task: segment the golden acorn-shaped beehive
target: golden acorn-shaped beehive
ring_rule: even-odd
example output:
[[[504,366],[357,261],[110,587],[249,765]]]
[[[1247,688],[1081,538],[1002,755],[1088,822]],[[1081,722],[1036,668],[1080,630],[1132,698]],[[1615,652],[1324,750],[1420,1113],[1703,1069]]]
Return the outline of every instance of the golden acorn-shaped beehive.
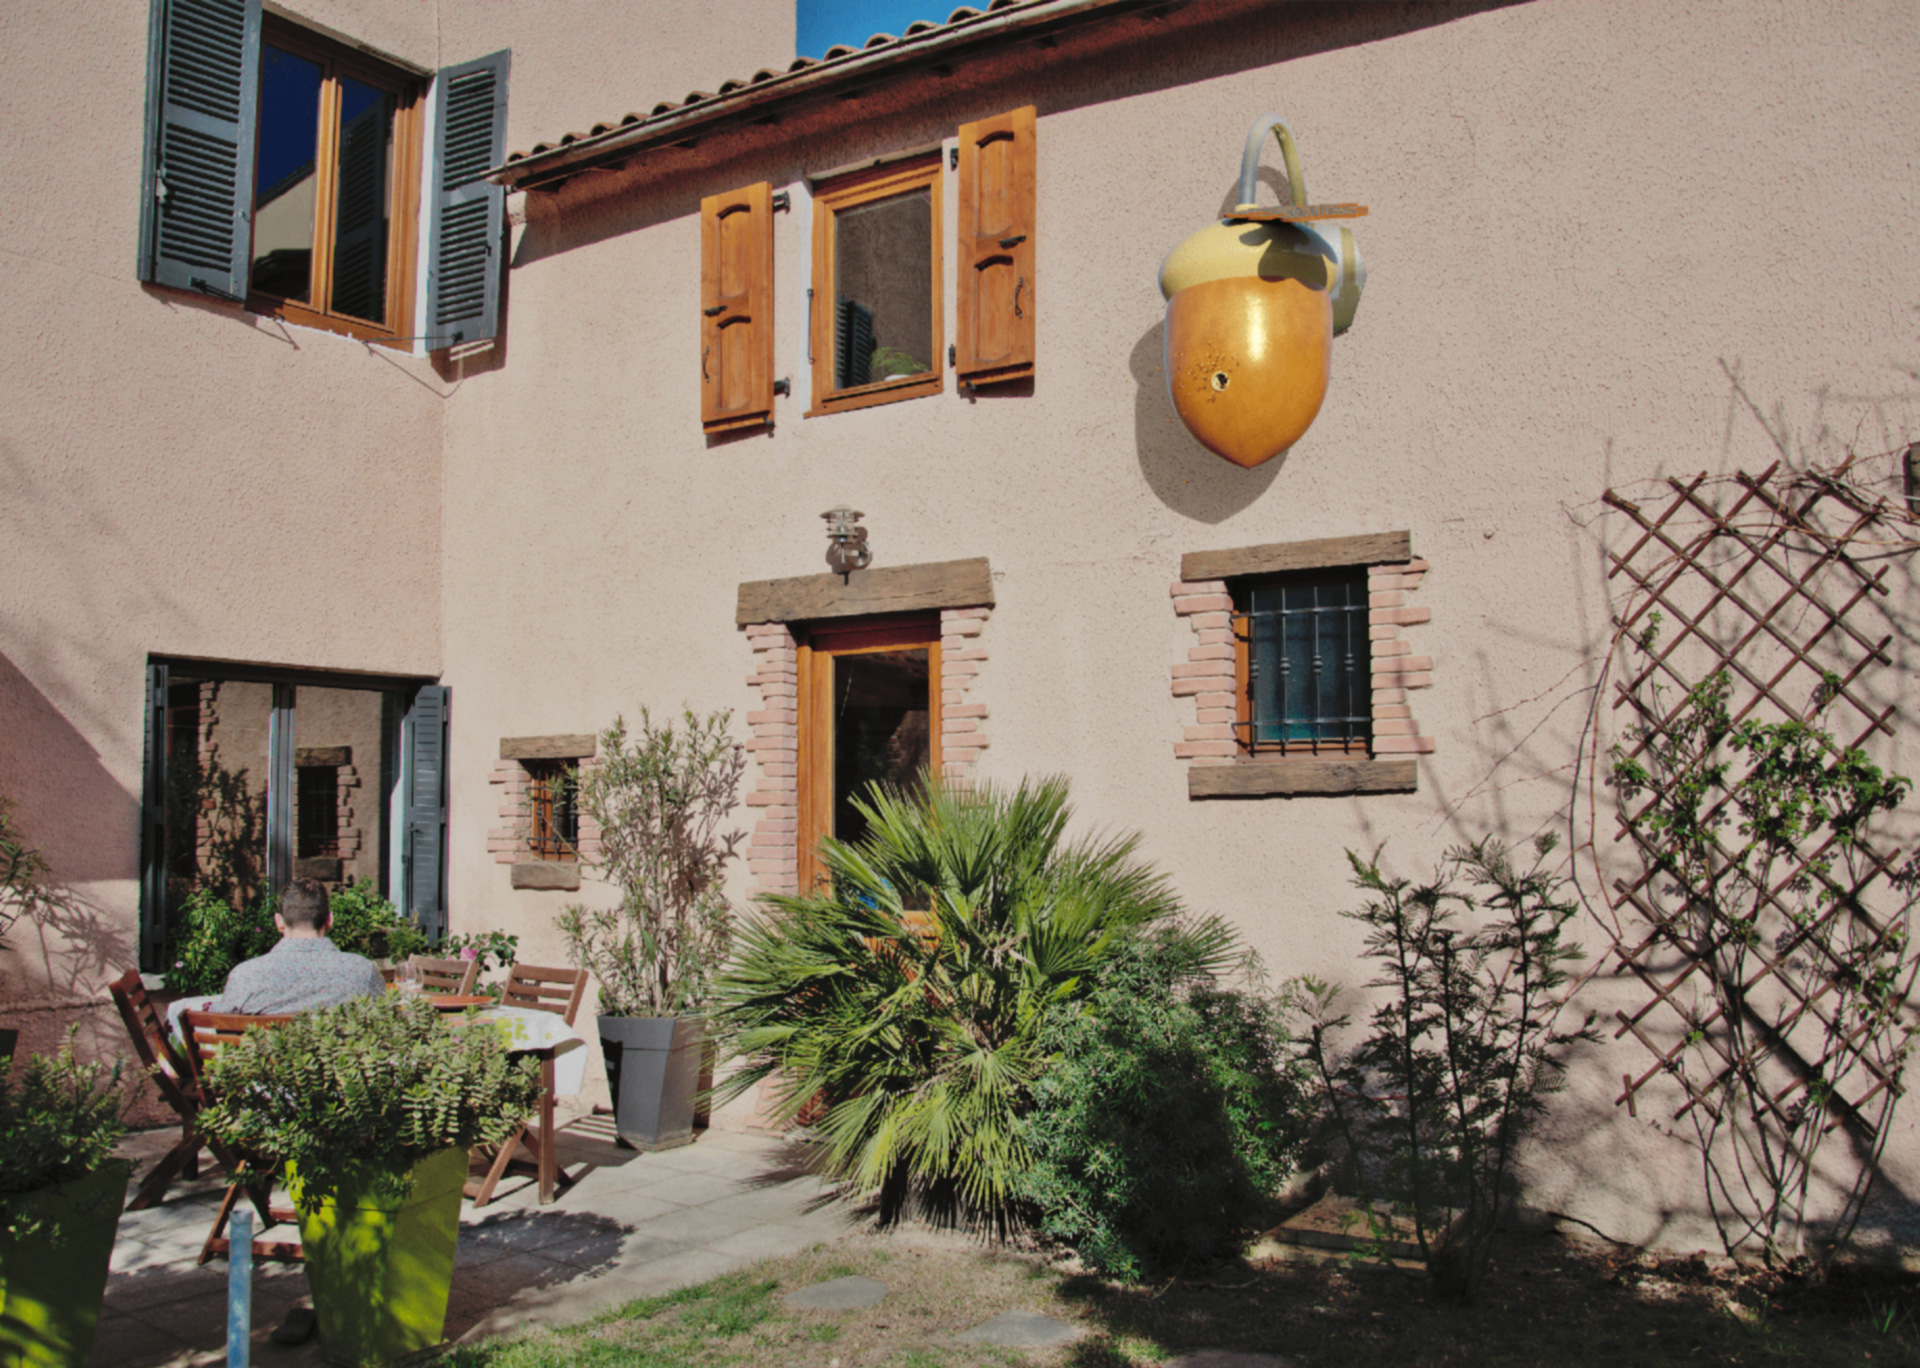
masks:
[[[1333,337],[1350,327],[1366,275],[1350,228],[1333,221],[1366,215],[1361,204],[1309,205],[1292,136],[1277,115],[1255,121],[1243,155],[1237,207],[1227,218],[1196,231],[1172,250],[1162,262],[1159,283],[1168,305],[1165,323],[1166,371],[1173,405],[1191,434],[1211,451],[1242,467],[1256,466],[1290,448],[1314,421],[1326,393]],[[1284,152],[1290,203],[1266,209],[1254,204],[1260,153],[1271,130]]]

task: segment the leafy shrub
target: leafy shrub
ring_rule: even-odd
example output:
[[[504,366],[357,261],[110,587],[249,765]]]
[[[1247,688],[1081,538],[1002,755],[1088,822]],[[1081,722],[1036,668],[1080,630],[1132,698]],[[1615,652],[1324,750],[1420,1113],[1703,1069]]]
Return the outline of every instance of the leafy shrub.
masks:
[[[171,949],[165,979],[169,991],[196,996],[217,994],[223,990],[228,974],[240,962],[266,953],[281,939],[273,921],[277,902],[271,895],[252,906],[237,908],[208,889],[198,890],[176,907],[170,920]]]
[[[1052,1059],[1034,1087],[1034,1107],[1018,1128],[1034,1159],[1019,1187],[1039,1232],[1073,1247],[1090,1267],[1131,1280],[1226,1252],[1235,1234],[1246,1229],[1289,1175],[1312,1126],[1311,1083],[1286,1028],[1295,989],[1272,999],[1223,987],[1198,967],[1187,943],[1162,935],[1138,937],[1104,969],[1092,997],[1051,1010],[1039,1046]]]
[[[1485,1276],[1493,1233],[1513,1187],[1513,1163],[1520,1142],[1564,1081],[1566,1047],[1596,1038],[1591,1013],[1576,1029],[1561,1028],[1565,964],[1583,957],[1579,946],[1562,941],[1562,930],[1576,912],[1567,881],[1546,868],[1555,840],[1542,837],[1530,868],[1519,868],[1505,847],[1491,838],[1449,852],[1433,879],[1423,884],[1383,875],[1377,860],[1347,853],[1366,905],[1346,915],[1365,924],[1367,953],[1381,968],[1370,986],[1391,990],[1370,1018],[1370,1033],[1343,1062],[1332,1059],[1327,1041],[1348,1019],[1331,1014],[1336,990],[1314,984],[1314,1019],[1307,1047],[1333,1128],[1346,1151],[1346,1180],[1372,1212],[1377,1198],[1409,1217],[1430,1278],[1444,1296],[1471,1301]],[[1457,922],[1462,914],[1479,923],[1469,931]]]
[[[238,1148],[294,1162],[302,1174],[302,1195],[333,1196],[341,1177],[370,1163],[402,1173],[416,1161],[444,1150],[502,1141],[535,1105],[539,1083],[533,1059],[512,1057],[509,1025],[441,1013],[426,1001],[401,994],[383,994],[300,1015],[276,1028],[251,1030],[244,1041],[217,1054],[208,1067],[214,1103],[200,1114],[205,1129]]]
[[[1015,1217],[1016,1185],[1032,1160],[1014,1121],[1029,1108],[1045,1055],[1040,1036],[1047,1008],[1089,996],[1130,929],[1169,920],[1181,909],[1163,877],[1132,857],[1138,838],[1067,842],[1067,786],[1058,779],[968,792],[932,783],[912,795],[875,787],[857,802],[869,828],[858,842],[821,841],[829,882],[816,894],[765,897],[765,914],[741,926],[739,955],[717,984],[717,1021],[730,1056],[742,1063],[718,1094],[732,1098],[765,1080],[779,1120],[821,1107],[826,1169],[849,1196],[877,1199],[883,1223],[916,1206],[936,1216],[1006,1224]],[[1224,940],[1192,952],[1206,966],[1230,956]]]
[[[281,938],[274,922],[278,899],[270,893],[254,905],[237,908],[204,888],[190,895],[174,912],[170,929],[173,945],[165,980],[168,990],[193,996],[220,994],[233,967],[243,961],[268,953]],[[402,959],[428,949],[430,938],[390,901],[378,894],[371,880],[363,878],[349,887],[337,889],[329,895],[330,937],[340,949],[372,959]]]
[[[600,1012],[609,1016],[664,1017],[701,1007],[709,996],[711,977],[727,956],[734,912],[724,893],[724,872],[742,836],[719,829],[731,817],[745,765],[744,752],[728,733],[731,714],[725,710],[702,716],[685,709],[681,724],[657,725],[643,708],[639,732],[630,740],[622,718],[600,735],[598,762],[579,776],[578,810],[598,826],[599,875],[621,889],[621,904],[611,911],[569,906],[559,922],[575,963],[591,971],[599,985]]]
[[[465,933],[447,936],[440,943],[437,953],[445,957],[478,962],[478,973],[485,974],[508,967],[517,958],[518,936],[498,930],[486,932]]]
[[[330,927],[328,935],[341,950],[365,956],[370,959],[400,961],[429,948],[430,939],[413,920],[403,915],[394,903],[380,895],[371,880],[363,877],[350,886],[334,890],[329,897]]]
[[[121,1065],[117,1062],[81,1062],[74,1056],[72,1031],[57,1055],[32,1057],[16,1081],[9,1081],[8,1071],[0,1068],[0,1198],[69,1182],[95,1172],[106,1161],[125,1130],[124,1114],[127,1100],[121,1085]],[[21,1235],[10,1215],[4,1232]]]

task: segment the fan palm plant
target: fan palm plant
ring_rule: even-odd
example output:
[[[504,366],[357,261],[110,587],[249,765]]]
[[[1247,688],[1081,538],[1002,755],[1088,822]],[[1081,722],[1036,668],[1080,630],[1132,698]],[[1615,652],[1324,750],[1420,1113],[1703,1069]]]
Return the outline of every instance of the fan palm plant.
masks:
[[[1068,840],[1067,785],[1054,778],[1006,791],[983,786],[970,792],[929,782],[909,793],[876,787],[856,802],[869,825],[857,843],[821,842],[827,881],[811,894],[765,897],[765,913],[740,929],[735,961],[717,984],[717,1022],[732,1058],[743,1064],[720,1089],[723,1100],[767,1081],[778,1121],[817,1113],[829,1173],[849,1197],[877,1200],[883,1223],[914,1206],[937,1219],[979,1221],[1004,1229],[1012,1214],[1016,1181],[1031,1161],[1015,1127],[1045,1061],[1038,1039],[1047,1008],[1088,996],[1106,963],[1133,931],[1178,918],[1181,906],[1162,875],[1134,858],[1138,837]],[[1172,926],[1201,963],[1223,965],[1235,954],[1232,938],[1217,922]]]

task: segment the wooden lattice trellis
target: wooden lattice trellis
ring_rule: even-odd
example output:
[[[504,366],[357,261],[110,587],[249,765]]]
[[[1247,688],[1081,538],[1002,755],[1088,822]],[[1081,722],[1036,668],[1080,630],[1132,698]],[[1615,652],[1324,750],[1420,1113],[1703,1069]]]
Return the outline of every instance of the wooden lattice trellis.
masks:
[[[1637,759],[1673,731],[1696,684],[1723,670],[1732,688],[1726,704],[1734,721],[1822,718],[1838,741],[1860,747],[1892,736],[1899,682],[1891,671],[1888,572],[1914,548],[1915,520],[1905,499],[1886,497],[1852,459],[1826,471],[1782,472],[1778,464],[1757,475],[1666,480],[1653,498],[1637,501],[1610,490],[1603,501],[1625,519],[1623,544],[1607,552],[1615,631],[1588,748],[1589,851],[1598,866],[1619,865],[1601,857],[1599,787],[1609,766],[1602,732],[1622,736],[1620,758]],[[1869,1055],[1835,1060],[1857,1036],[1830,1016],[1847,968],[1832,956],[1782,972],[1793,956],[1816,954],[1826,938],[1790,935],[1766,943],[1745,957],[1751,973],[1730,991],[1702,992],[1714,958],[1691,938],[1684,917],[1686,891],[1662,884],[1672,853],[1648,819],[1657,797],[1643,793],[1612,810],[1613,835],[1634,856],[1627,872],[1601,876],[1613,962],[1645,993],[1637,1005],[1617,1010],[1615,1039],[1632,1036],[1653,1058],[1640,1073],[1624,1073],[1617,1101],[1636,1115],[1641,1092],[1660,1079],[1679,1085],[1678,1119],[1697,1106],[1718,1120],[1722,1085],[1736,1070],[1773,1079],[1754,1103],[1791,1132],[1811,1078],[1834,1083],[1829,1126],[1862,1121],[1865,1106],[1900,1080]],[[1827,888],[1821,919],[1852,918],[1848,933],[1875,943],[1898,930],[1874,919],[1869,890],[1901,880],[1900,851],[1859,841],[1830,871],[1821,865],[1836,839],[1829,830],[1817,849],[1799,851],[1782,877],[1754,891],[1759,906],[1789,922],[1786,894],[1811,878]],[[1730,1034],[1720,1028],[1728,1000],[1745,1003],[1771,993],[1775,1009],[1762,1029]],[[1691,1047],[1708,1063],[1695,1070],[1681,1060]],[[1709,813],[1721,814],[1733,798],[1723,791]],[[1728,1040],[1745,1039],[1745,1057],[1735,1057]]]

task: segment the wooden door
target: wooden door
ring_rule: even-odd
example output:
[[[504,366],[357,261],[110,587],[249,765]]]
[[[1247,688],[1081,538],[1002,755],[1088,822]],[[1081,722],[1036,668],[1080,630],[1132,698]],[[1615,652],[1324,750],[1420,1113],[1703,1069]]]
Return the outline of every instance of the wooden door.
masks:
[[[916,782],[922,773],[940,773],[941,696],[940,631],[936,615],[902,615],[824,623],[798,633],[798,828],[796,836],[800,890],[812,890],[824,874],[816,849],[823,835],[856,840],[859,819],[849,800],[874,780],[899,784]]]

